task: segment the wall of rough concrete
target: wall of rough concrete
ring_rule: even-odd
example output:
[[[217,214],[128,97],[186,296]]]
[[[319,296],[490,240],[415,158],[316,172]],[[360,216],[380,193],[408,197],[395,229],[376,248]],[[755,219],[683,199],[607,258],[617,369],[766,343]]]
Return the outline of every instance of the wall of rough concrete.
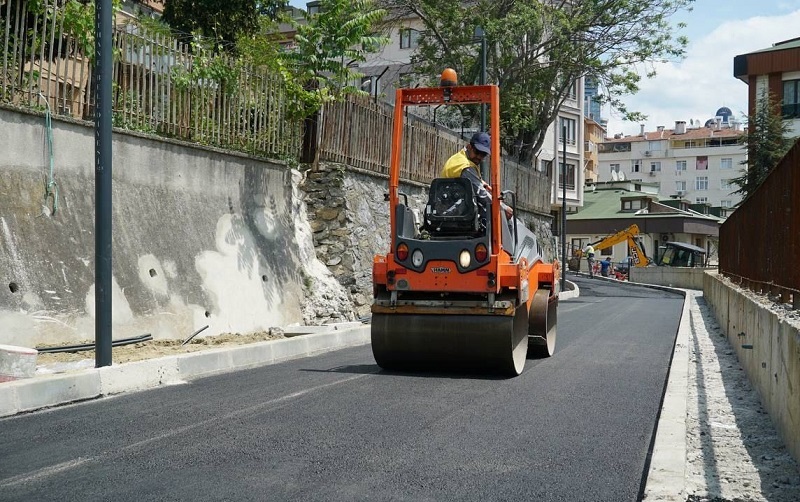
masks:
[[[705,272],[703,268],[674,267],[662,266],[649,266],[647,267],[633,267],[630,272],[629,280],[635,282],[660,285],[679,288],[689,289],[702,290]]]
[[[715,316],[737,356],[752,385],[758,392],[765,407],[793,457],[800,462],[800,329],[783,319],[767,305],[757,302],[753,296],[736,287],[715,272],[707,272],[704,281],[704,296],[713,309]]]
[[[388,177],[338,164],[323,163],[317,171],[308,173],[302,188],[307,194],[309,219],[318,258],[327,265],[337,279],[349,292],[359,316],[368,316],[372,297],[372,261],[375,254],[386,254],[389,248],[389,220],[388,205],[383,196],[388,192]],[[522,212],[518,215],[536,235],[542,247],[545,258],[549,261],[554,260],[556,243],[552,233],[552,217]],[[410,207],[417,209],[421,216],[428,197],[428,186],[418,183],[402,183],[399,190],[408,195]]]
[[[249,332],[296,323],[352,319],[352,306],[346,294],[323,265],[316,260],[301,193],[296,189],[301,176],[280,164],[161,139],[115,131],[113,153],[113,339],[151,333],[157,338],[182,338],[207,325],[204,336],[227,332]],[[66,343],[94,339],[94,132],[91,124],[54,119],[52,123],[55,175],[58,191],[58,208],[54,213],[53,201],[44,199],[49,166],[44,115],[4,107],[0,109],[0,343],[27,346]]]

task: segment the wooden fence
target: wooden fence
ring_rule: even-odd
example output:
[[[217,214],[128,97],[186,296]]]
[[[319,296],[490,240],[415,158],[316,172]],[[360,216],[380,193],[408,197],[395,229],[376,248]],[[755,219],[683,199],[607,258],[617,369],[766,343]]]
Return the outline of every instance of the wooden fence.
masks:
[[[113,122],[115,126],[270,157],[297,157],[300,151],[301,123],[287,119],[288,100],[280,77],[265,70],[242,65],[231,57],[192,54],[189,47],[162,33],[150,32],[132,21],[114,27]],[[0,64],[0,102],[42,109],[49,107],[52,113],[84,120],[94,120],[94,96],[91,75],[91,55],[93,47],[85,34],[70,32],[64,29],[66,6],[79,0],[43,0],[34,3],[27,0],[8,0],[0,5],[0,42],[4,56]]]
[[[800,308],[800,266],[796,263],[800,252],[800,142],[796,142],[779,164],[775,167],[766,179],[723,224],[720,230],[719,266],[720,272],[751,289],[780,296],[782,303],[792,302],[795,308]]]
[[[382,174],[388,174],[392,144],[393,122],[393,111],[390,106],[365,99],[352,98],[343,102],[326,104],[321,113],[320,126],[319,160],[336,162]],[[439,174],[447,158],[464,146],[465,140],[455,134],[410,115],[404,121],[403,151],[401,155],[401,179],[428,183]],[[503,159],[501,184],[502,188],[516,191],[518,204],[522,209],[549,214],[551,181],[548,175]]]

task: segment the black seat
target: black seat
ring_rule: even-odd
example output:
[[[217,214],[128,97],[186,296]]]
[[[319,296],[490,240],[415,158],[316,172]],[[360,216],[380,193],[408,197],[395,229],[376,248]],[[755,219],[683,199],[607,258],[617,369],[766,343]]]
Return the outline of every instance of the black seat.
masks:
[[[431,181],[428,200],[425,209],[423,230],[427,230],[432,236],[458,236],[473,237],[482,235],[484,231],[471,182],[465,178],[437,178]]]

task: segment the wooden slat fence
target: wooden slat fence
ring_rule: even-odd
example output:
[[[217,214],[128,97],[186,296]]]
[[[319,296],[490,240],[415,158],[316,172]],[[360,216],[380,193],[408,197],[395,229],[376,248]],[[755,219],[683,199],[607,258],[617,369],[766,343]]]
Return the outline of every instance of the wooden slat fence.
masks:
[[[393,111],[390,106],[360,98],[351,98],[346,101],[326,104],[321,113],[319,160],[335,162],[382,174],[388,175],[392,143],[393,121]],[[454,132],[437,127],[412,115],[407,115],[404,121],[403,151],[401,155],[401,179],[427,183],[440,174],[441,168],[449,157],[464,145],[465,141]],[[550,213],[550,179],[546,174],[503,159],[501,186],[516,192],[518,204],[521,208],[542,213]]]
[[[800,268],[797,264],[797,259],[800,254],[800,142],[796,142],[786,155],[754,193],[749,196],[740,207],[729,216],[720,229],[719,268],[721,273],[754,290],[779,295],[784,303],[792,302],[796,308],[800,308]]]
[[[270,157],[298,157],[301,143],[301,122],[288,119],[288,100],[280,77],[263,69],[244,66],[233,59],[219,56],[200,58],[192,54],[190,48],[163,33],[149,31],[133,22],[117,25],[114,30],[113,107],[114,126]],[[43,109],[48,106],[53,114],[93,121],[93,92],[91,79],[90,52],[94,49],[86,46],[85,37],[64,30],[64,14],[67,3],[79,0],[42,0],[36,3],[25,0],[7,0],[0,4],[0,42],[4,56],[0,63],[0,101],[26,107]]]

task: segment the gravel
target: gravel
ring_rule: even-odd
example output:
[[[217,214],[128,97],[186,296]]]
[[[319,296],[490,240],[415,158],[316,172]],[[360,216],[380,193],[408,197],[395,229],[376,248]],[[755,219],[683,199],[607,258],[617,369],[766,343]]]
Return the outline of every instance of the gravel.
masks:
[[[800,468],[790,455],[741,367],[733,350],[702,295],[692,295],[690,309],[692,329],[687,404],[687,439],[686,488],[688,501],[699,502],[753,501],[790,502],[800,501]],[[791,322],[795,320],[797,314],[780,306],[771,309]],[[759,303],[768,303],[767,297],[759,298]]]

